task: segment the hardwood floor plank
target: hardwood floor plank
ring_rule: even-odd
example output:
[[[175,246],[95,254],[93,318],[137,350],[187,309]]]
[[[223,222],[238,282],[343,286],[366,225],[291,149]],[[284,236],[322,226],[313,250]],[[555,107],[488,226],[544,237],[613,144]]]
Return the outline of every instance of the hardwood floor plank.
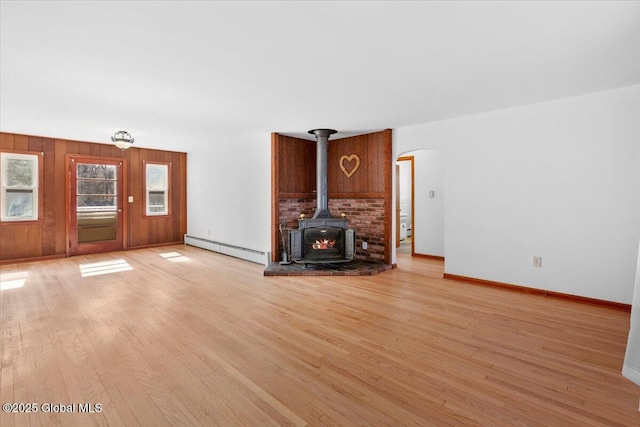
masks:
[[[0,282],[24,278],[23,286],[0,291],[1,349],[0,393],[2,402],[102,403],[102,413],[0,414],[1,426],[28,425],[84,426],[89,425],[261,425],[322,425],[547,426],[554,425],[615,426],[640,425],[637,404],[640,390],[620,374],[629,324],[628,312],[442,279],[442,261],[398,256],[399,268],[371,277],[263,277],[261,266],[188,246],[180,245],[1,266]]]

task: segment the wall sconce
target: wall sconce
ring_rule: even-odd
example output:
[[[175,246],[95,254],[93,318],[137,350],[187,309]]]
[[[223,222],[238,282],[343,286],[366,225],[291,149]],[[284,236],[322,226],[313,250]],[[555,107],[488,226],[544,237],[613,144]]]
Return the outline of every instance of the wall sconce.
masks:
[[[111,139],[117,147],[124,151],[132,146],[134,142],[134,138],[128,132],[124,131],[117,131],[111,138]]]

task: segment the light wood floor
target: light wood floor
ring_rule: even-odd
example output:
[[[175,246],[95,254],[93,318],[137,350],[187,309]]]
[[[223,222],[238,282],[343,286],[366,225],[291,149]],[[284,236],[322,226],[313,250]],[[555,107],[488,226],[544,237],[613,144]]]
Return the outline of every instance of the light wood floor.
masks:
[[[332,425],[638,426],[639,389],[620,375],[630,314],[610,309],[441,279],[442,263],[400,256],[398,269],[370,277],[263,277],[261,266],[190,247],[173,246],[1,267],[3,287],[14,287],[0,291],[2,334],[0,400],[4,402],[71,404],[101,403],[101,413],[1,414],[0,425],[127,425],[249,425]],[[182,256],[160,256],[177,250]]]

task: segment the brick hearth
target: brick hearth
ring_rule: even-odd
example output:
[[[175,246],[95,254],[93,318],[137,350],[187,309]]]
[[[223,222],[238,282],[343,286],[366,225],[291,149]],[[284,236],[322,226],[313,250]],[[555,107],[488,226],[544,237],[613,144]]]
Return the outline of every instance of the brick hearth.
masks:
[[[299,263],[292,263],[288,265],[281,265],[278,263],[274,263],[268,266],[264,271],[264,276],[371,276],[391,269],[391,266],[377,261],[355,260],[350,262],[339,264],[308,265],[307,267]]]

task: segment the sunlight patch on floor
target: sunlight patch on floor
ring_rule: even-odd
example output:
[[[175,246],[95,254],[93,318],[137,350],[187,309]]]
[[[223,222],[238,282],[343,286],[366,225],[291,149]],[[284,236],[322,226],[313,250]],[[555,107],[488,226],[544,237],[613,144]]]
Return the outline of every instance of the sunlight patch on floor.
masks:
[[[172,262],[182,262],[187,261],[190,259],[177,252],[173,251],[175,252],[170,252],[159,254],[162,257]]]
[[[117,260],[112,260],[93,263],[79,265],[80,271],[82,277],[88,277],[107,274],[119,272],[128,271],[134,269],[123,259],[115,259]]]
[[[12,289],[22,288],[26,281],[29,272],[23,271],[25,272],[18,272],[3,274],[0,278],[0,291]]]

